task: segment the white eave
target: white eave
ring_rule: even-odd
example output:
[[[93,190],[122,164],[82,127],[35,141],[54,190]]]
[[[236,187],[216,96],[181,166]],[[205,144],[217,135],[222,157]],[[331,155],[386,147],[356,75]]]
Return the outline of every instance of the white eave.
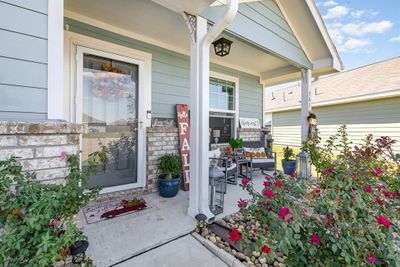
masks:
[[[319,76],[338,72],[344,69],[344,67],[338,52],[330,36],[326,26],[323,20],[316,4],[314,0],[275,0],[281,10],[301,45],[306,55],[313,65],[313,73],[315,76]]]

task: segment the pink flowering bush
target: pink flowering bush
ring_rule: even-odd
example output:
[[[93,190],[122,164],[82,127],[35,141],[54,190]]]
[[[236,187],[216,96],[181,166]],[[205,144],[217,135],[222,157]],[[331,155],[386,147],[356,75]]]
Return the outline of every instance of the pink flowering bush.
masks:
[[[254,220],[261,226],[257,229],[246,228],[236,242],[243,247],[243,252],[257,250],[261,252],[261,256],[273,260],[279,251],[287,255],[286,262],[289,266],[366,266],[370,265],[393,266],[400,261],[398,248],[395,244],[399,241],[400,197],[397,191],[389,191],[391,181],[396,179],[396,163],[383,156],[383,149],[379,148],[380,140],[374,146],[369,136],[364,146],[352,148],[347,139],[347,134],[343,126],[337,135],[328,141],[328,145],[335,148],[324,147],[320,150],[318,142],[314,142],[312,147],[306,147],[312,156],[312,160],[320,175],[319,179],[309,180],[299,177],[286,177],[279,173],[271,177],[266,177],[263,190],[259,193],[255,190],[251,181],[241,185],[251,195],[251,201],[241,208],[245,220]],[[269,253],[262,253],[266,245]]]

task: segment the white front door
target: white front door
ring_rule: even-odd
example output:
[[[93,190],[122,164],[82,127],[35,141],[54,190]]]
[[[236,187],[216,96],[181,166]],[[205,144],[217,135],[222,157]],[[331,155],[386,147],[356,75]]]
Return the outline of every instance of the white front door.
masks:
[[[103,188],[102,192],[110,192],[143,186],[143,165],[141,160],[145,137],[145,128],[143,124],[144,116],[143,112],[139,112],[142,83],[141,78],[144,70],[143,61],[111,53],[80,46],[77,46],[77,80],[76,103],[76,122],[83,124],[82,147],[82,169],[88,169],[90,159],[95,159],[98,165],[97,174],[89,177],[90,187],[99,186]]]

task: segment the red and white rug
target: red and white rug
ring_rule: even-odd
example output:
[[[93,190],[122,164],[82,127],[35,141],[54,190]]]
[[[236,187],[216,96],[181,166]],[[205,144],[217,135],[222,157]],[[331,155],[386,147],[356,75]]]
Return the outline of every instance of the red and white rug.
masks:
[[[83,211],[87,224],[91,224],[99,222],[113,218],[130,214],[135,213],[141,213],[144,211],[153,208],[143,198],[139,198],[142,202],[142,204],[131,207],[124,207],[121,200],[117,200],[87,207],[83,209]]]

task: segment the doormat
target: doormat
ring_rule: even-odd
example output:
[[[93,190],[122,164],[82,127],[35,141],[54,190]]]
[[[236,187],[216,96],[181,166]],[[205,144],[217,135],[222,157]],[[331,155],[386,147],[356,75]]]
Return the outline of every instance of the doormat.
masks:
[[[110,219],[121,216],[134,213],[138,213],[151,208],[151,206],[142,198],[134,198],[130,200],[118,200],[106,203],[99,204],[84,208],[83,211],[87,224],[92,224]]]

